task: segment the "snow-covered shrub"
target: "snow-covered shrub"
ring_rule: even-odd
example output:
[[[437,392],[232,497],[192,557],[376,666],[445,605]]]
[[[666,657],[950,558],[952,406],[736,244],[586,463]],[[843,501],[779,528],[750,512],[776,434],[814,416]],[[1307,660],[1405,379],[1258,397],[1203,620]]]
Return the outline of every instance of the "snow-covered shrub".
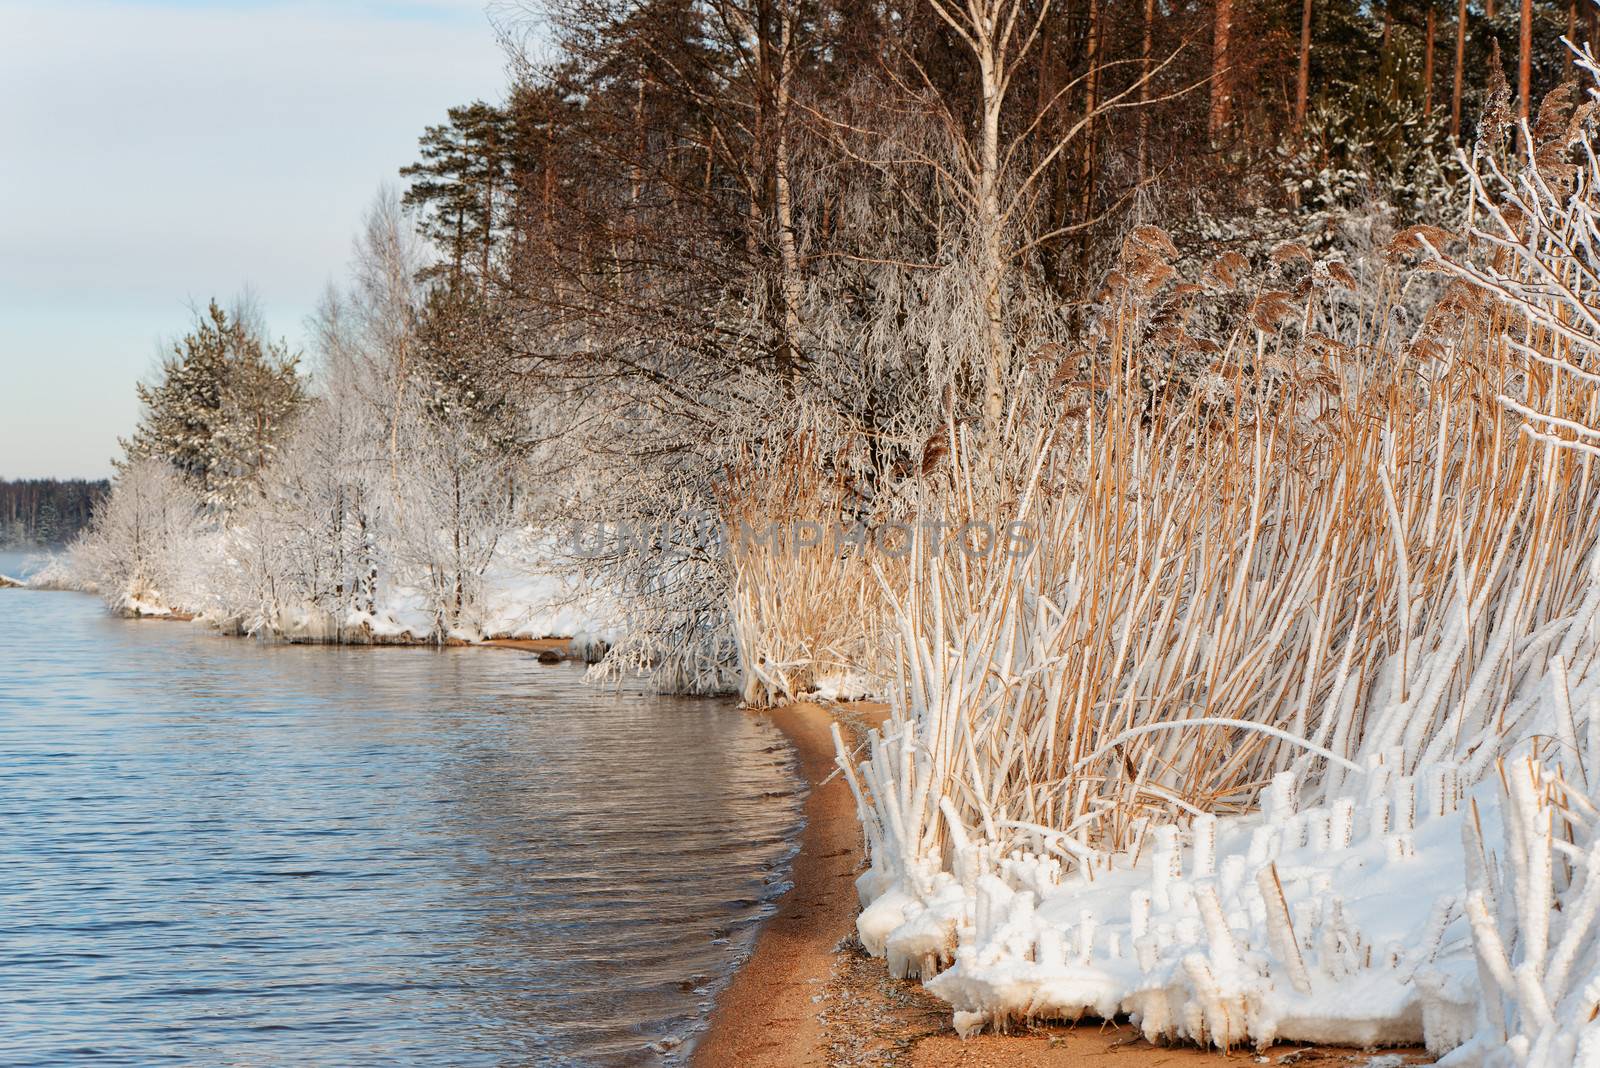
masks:
[[[232,534],[240,578],[254,576],[222,607],[239,629],[307,640],[362,640],[362,622],[375,611],[378,594],[380,540],[384,517],[381,472],[381,442],[354,391],[333,378],[301,417],[278,462],[263,477],[260,495],[234,525]]]
[[[436,636],[481,638],[483,578],[503,540],[520,522],[517,498],[519,475],[514,462],[476,445],[463,425],[450,419],[421,416],[401,468],[393,514],[393,564],[396,571],[422,592]]]
[[[97,589],[115,611],[131,615],[156,614],[194,608],[200,590],[196,578],[197,551],[207,530],[199,498],[186,481],[163,460],[149,459],[130,462],[114,479],[112,490],[97,509],[88,529],[71,548],[72,567],[82,584]]]
[[[26,584],[29,589],[48,591],[69,591],[96,594],[99,590],[82,559],[74,560],[75,549],[83,544],[79,541],[63,551],[51,554],[44,563],[27,578]]]

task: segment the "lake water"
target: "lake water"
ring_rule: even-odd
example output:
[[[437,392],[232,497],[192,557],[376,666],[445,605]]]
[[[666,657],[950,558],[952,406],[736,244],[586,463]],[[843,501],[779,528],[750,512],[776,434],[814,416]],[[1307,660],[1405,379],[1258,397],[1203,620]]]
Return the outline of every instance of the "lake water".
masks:
[[[0,590],[0,1064],[653,1065],[677,1062],[783,883],[800,815],[795,774],[779,733],[725,703],[593,690],[574,666],[540,666],[532,656],[509,650],[293,647],[218,637],[192,624],[114,620],[85,595]],[[18,559],[0,555],[0,574],[20,571]]]

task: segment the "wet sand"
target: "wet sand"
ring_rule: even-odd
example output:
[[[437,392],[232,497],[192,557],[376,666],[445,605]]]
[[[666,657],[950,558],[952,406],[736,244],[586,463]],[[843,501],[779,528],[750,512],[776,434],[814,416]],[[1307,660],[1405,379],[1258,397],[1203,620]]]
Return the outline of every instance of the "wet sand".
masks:
[[[834,1002],[832,987],[839,942],[852,932],[858,902],[853,881],[862,859],[858,821],[847,783],[841,778],[828,779],[835,767],[830,715],[816,704],[798,704],[760,713],[779,727],[793,744],[810,791],[804,806],[805,824],[791,874],[792,886],[758,937],[750,960],[718,997],[708,1033],[698,1042],[692,1063],[698,1068],[768,1068],[828,1065],[829,1011]]]
[[[511,649],[538,654],[551,655],[564,659],[571,658],[571,637],[546,637],[537,639],[519,638],[499,638],[487,639],[477,644],[493,647]]]

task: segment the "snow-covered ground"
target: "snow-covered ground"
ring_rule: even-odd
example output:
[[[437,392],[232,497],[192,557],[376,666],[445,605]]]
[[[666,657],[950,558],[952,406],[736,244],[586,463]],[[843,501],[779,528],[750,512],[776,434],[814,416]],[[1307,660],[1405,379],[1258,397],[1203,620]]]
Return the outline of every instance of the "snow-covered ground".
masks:
[[[624,633],[617,602],[599,584],[553,566],[548,540],[529,527],[504,540],[478,581],[470,618],[460,621],[445,637],[470,641],[498,638],[589,637],[614,645]],[[377,640],[428,642],[439,634],[434,599],[426,585],[394,572],[385,584],[387,591],[371,613],[353,611],[346,621],[346,628],[366,627]],[[287,637],[306,632],[311,620],[303,616],[284,628]]]
[[[616,644],[624,630],[618,602],[598,583],[555,565],[552,539],[531,527],[519,529],[500,540],[487,567],[472,577],[459,617],[441,628],[440,593],[427,574],[398,564],[384,564],[375,576],[370,610],[356,602],[338,613],[322,605],[281,597],[266,607],[259,603],[261,583],[248,574],[238,544],[240,531],[208,531],[186,547],[185,567],[170,569],[173,588],[156,589],[146,585],[105,595],[112,610],[131,616],[165,617],[181,613],[230,631],[293,641],[427,643],[442,640],[477,641],[494,638],[570,637],[594,648]],[[93,574],[70,554],[62,554],[42,566],[26,583],[33,588],[102,593]]]

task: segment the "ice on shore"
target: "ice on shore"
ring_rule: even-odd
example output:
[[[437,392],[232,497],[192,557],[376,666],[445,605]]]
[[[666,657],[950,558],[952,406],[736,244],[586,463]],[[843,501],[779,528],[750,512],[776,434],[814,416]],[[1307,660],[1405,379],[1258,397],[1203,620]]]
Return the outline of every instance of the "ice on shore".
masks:
[[[953,863],[937,871],[930,863],[891,872],[882,852],[858,881],[860,940],[898,976],[917,978],[951,1006],[954,1026],[964,1035],[1034,1021],[1129,1016],[1147,1038],[1229,1048],[1293,1042],[1358,1046],[1422,1045],[1452,1068],[1600,1066],[1600,805],[1563,770],[1527,749],[1506,758],[1494,773],[1470,788],[1454,765],[1432,765],[1404,775],[1404,763],[1373,760],[1347,794],[1325,804],[1297,807],[1292,772],[1279,773],[1260,813],[1140,828],[1130,849],[1114,855],[1070,853],[1048,836],[1004,854],[958,825],[951,828]]]
[[[987,856],[983,845],[967,844],[957,852],[956,871],[932,873],[926,893],[912,893],[870,871],[862,879],[861,939],[900,976],[922,977],[930,990],[951,1004],[957,1028],[966,1033],[1032,1019],[1132,1016],[1147,1037],[1227,1047],[1289,1041],[1367,1046],[1427,1043],[1438,1052],[1460,1044],[1478,1006],[1461,992],[1476,970],[1462,903],[1462,800],[1450,768],[1429,771],[1447,785],[1432,803],[1417,808],[1412,778],[1386,775],[1380,765],[1377,777],[1388,784],[1363,802],[1227,818],[1201,817],[1188,829],[1165,825],[1145,832],[1134,849],[1099,863],[1069,865],[1046,851]]]
[[[883,696],[884,682],[863,672],[842,670],[819,675],[811,689],[806,696],[813,700],[842,702],[879,699]]]

